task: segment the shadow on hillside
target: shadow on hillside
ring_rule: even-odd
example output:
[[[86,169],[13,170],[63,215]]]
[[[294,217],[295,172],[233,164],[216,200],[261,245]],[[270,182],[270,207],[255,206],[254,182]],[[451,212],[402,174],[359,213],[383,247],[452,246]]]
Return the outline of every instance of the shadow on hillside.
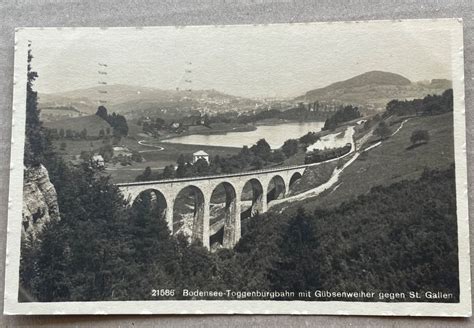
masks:
[[[416,143],[411,145],[406,148],[406,150],[411,150],[427,144],[429,142],[419,142],[421,143]]]

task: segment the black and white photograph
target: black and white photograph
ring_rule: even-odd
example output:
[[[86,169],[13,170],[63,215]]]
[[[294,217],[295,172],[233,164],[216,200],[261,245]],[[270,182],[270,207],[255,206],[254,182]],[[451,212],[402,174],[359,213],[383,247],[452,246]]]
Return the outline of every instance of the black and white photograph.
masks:
[[[15,69],[5,312],[12,314],[185,314],[205,313],[471,316],[465,132],[462,20],[454,19],[416,20],[253,25],[86,28],[19,28],[16,32]]]

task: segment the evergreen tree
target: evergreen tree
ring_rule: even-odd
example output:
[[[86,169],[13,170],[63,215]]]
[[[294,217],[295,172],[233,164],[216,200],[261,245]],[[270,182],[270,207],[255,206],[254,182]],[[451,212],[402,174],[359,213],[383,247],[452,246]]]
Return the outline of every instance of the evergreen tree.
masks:
[[[85,128],[81,131],[81,135],[80,133],[82,139],[87,139],[87,135],[88,135],[87,133],[87,129]]]
[[[383,122],[380,122],[376,129],[374,131],[374,135],[378,136],[379,138],[383,140],[388,138],[391,134],[391,130],[390,129],[385,122],[386,121],[381,121]]]
[[[194,162],[194,169],[196,173],[197,176],[204,176],[208,174],[209,174],[209,167],[208,162],[204,159],[200,158],[202,159],[197,160],[195,164]]]
[[[117,137],[128,136],[128,125],[124,116],[115,113],[115,112],[109,115],[107,109],[103,106],[99,106],[96,115],[102,118],[112,126],[113,130],[113,135]],[[102,129],[99,136],[104,136],[105,134],[109,135],[111,130],[107,127],[107,132]]]
[[[26,99],[26,115],[25,136],[24,159],[24,164],[27,166],[31,165],[34,166],[39,165],[43,162],[46,153],[51,150],[51,146],[44,133],[41,121],[40,120],[40,113],[38,106],[37,92],[33,90],[33,86],[34,82],[38,76],[37,72],[33,71],[31,65],[33,57],[31,47],[28,50],[28,55]]]
[[[135,181],[148,181],[150,180],[152,175],[152,171],[150,167],[148,166],[147,166],[144,171],[143,173],[136,177]]]
[[[261,139],[257,141],[257,143],[250,148],[250,151],[257,156],[260,157],[265,160],[270,156],[271,152],[271,148],[269,144],[267,143],[265,139]]]
[[[163,178],[166,179],[174,178],[175,176],[175,169],[173,165],[169,165],[165,167],[163,173]]]
[[[281,148],[281,149],[286,156],[286,157],[290,157],[298,152],[298,140],[294,139],[287,139]]]
[[[176,177],[180,178],[185,176],[186,172],[186,162],[185,158],[183,154],[180,154],[177,160],[177,166],[176,173]]]
[[[318,253],[318,242],[316,239],[313,224],[313,219],[309,216],[300,208],[296,215],[289,222],[287,230],[283,235],[280,244],[280,257],[275,269],[272,273],[271,281],[275,289],[294,291],[296,293],[303,291],[319,289],[321,286],[320,281],[319,266],[318,264],[321,257]]]
[[[106,121],[108,121],[108,113],[106,108],[104,107],[106,106],[99,106],[97,111],[96,114],[96,115],[100,117]]]

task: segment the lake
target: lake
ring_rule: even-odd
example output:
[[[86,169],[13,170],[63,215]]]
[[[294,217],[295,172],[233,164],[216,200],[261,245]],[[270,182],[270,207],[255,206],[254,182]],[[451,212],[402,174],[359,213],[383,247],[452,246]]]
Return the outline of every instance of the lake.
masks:
[[[163,142],[198,145],[224,146],[241,148],[245,145],[250,146],[254,144],[260,139],[264,139],[268,142],[272,149],[280,148],[287,139],[296,139],[310,132],[319,132],[324,125],[324,122],[303,122],[299,123],[287,123],[275,125],[259,125],[256,130],[243,132],[230,132],[225,134],[203,135],[191,135],[172,138],[163,140]]]

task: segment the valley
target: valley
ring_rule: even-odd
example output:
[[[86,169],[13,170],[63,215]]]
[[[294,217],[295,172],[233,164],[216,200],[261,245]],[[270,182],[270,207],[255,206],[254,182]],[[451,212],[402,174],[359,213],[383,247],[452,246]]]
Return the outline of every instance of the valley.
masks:
[[[451,164],[453,156],[452,134],[452,113],[423,116],[417,115],[391,115],[384,111],[376,115],[362,110],[364,116],[337,123],[329,128],[322,121],[313,121],[320,113],[327,117],[332,115],[319,101],[295,104],[295,109],[290,110],[244,111],[246,118],[229,119],[225,107],[221,113],[206,114],[183,110],[180,116],[127,116],[127,135],[118,135],[112,126],[98,115],[87,115],[44,122],[46,128],[61,136],[53,141],[56,149],[66,160],[78,164],[86,158],[101,155],[105,160],[101,166],[103,174],[109,176],[112,183],[126,183],[141,179],[157,179],[171,169],[174,173],[170,176],[174,178],[181,161],[192,167],[197,163],[192,154],[200,151],[208,156],[206,166],[212,168],[216,161],[223,160],[240,166],[236,170],[251,170],[306,164],[308,153],[324,152],[350,145],[350,152],[330,158],[307,168],[302,177],[291,186],[285,186],[286,192],[285,197],[274,200],[269,208],[272,213],[294,214],[301,207],[310,212],[320,207],[330,208],[369,192],[373,187],[393,184],[399,181],[417,179],[425,169],[446,168]],[[328,90],[349,89],[379,91],[384,88],[412,88],[411,82],[395,74],[384,74],[372,72],[307,94],[324,98]],[[266,160],[259,164],[241,167],[239,163],[245,147],[252,150],[260,139],[265,140],[273,157],[284,149],[283,145],[292,140],[300,140],[296,149],[277,160]],[[173,216],[177,231],[190,231],[194,221],[193,194],[184,197],[183,204]],[[224,191],[216,194],[217,200],[212,206],[212,240],[222,239],[225,213],[222,207]],[[418,129],[429,131],[430,141],[424,144],[413,146],[409,138]],[[376,128],[385,124],[389,133],[384,137],[376,136]],[[350,114],[355,108],[338,106],[335,113],[342,117],[344,108]],[[287,120],[284,113],[289,113],[300,120],[304,117],[310,121]],[[300,137],[312,135],[312,141],[307,144],[301,144]],[[248,220],[242,216],[242,224],[245,231]],[[164,114],[161,109],[149,115]],[[369,86],[376,82],[380,83],[375,89]],[[251,203],[245,205],[243,212],[251,207]],[[255,197],[247,191],[246,198]],[[108,118],[117,115],[109,111]],[[208,173],[185,173],[212,175]],[[94,93],[89,89],[85,94]]]
[[[8,249],[13,257],[7,266],[9,285],[5,294],[10,313],[64,312],[123,313],[122,301],[141,307],[141,313],[194,313],[189,304],[202,313],[259,312],[249,304],[269,304],[271,313],[405,315],[468,315],[468,239],[466,170],[462,150],[465,128],[461,21],[456,19],[431,20],[213,26],[167,26],[135,28],[22,28],[15,30],[16,41],[8,232]],[[393,296],[429,293],[451,296],[443,299]]]

